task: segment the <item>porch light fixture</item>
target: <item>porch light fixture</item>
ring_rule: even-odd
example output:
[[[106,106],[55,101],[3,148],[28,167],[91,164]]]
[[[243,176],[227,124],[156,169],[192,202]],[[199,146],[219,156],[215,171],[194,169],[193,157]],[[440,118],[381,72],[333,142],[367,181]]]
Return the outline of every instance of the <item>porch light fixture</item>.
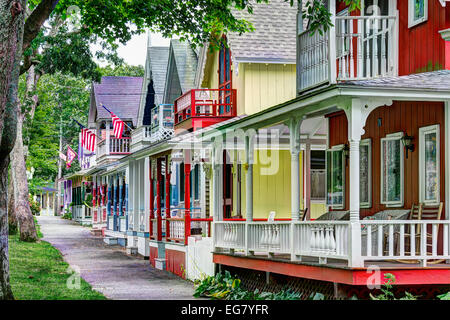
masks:
[[[414,138],[413,136],[408,136],[406,132],[405,134],[401,139],[401,141],[404,147],[405,147],[406,153],[406,158],[408,158],[408,150],[412,152],[414,151],[414,147],[415,147],[413,143],[412,142]]]

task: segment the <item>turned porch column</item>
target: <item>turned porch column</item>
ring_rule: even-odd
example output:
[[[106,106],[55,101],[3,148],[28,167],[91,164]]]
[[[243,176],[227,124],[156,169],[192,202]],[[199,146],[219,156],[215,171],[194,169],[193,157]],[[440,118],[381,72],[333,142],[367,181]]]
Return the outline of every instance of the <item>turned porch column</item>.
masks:
[[[184,150],[184,173],[185,177],[184,182],[185,183],[184,190],[184,194],[185,216],[184,214],[185,222],[185,244],[186,246],[188,242],[188,238],[190,235],[190,226],[191,222],[190,211],[190,182],[191,160],[191,150]]]
[[[156,189],[157,197],[157,239],[158,241],[162,241],[162,226],[161,205],[161,186],[162,174],[161,170],[162,160],[163,159],[159,158],[157,160],[157,191]]]
[[[170,221],[167,219],[171,218],[170,209],[171,190],[170,185],[170,159],[169,155],[166,155],[165,160],[165,208],[166,224],[165,229],[166,227],[166,238],[168,238],[170,234]]]
[[[154,183],[153,177],[154,179],[155,172],[152,171],[152,159],[149,159],[149,200],[150,198],[149,205],[149,233],[150,237],[152,237],[154,232],[153,227],[152,218],[153,220],[155,216],[154,211]]]
[[[361,137],[364,131],[363,130],[368,113],[365,116],[362,109],[364,108],[363,103],[360,99],[352,99],[350,106],[345,110],[348,122],[348,138],[350,147],[349,166],[349,209],[350,213],[349,238],[349,267],[363,267],[364,263],[361,250],[361,235],[360,212],[360,149],[359,149]]]
[[[253,221],[253,174],[254,152],[254,141],[256,134],[252,133],[245,135],[245,155],[246,177],[246,214],[245,237],[245,255],[254,254],[248,250],[250,240],[249,237],[249,223]]]

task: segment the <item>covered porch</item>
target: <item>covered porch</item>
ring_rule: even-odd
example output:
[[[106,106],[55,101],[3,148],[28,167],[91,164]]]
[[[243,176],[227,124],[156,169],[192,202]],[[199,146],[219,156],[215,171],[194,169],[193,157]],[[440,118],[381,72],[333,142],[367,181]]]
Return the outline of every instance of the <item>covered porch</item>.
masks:
[[[344,270],[349,277],[357,277],[358,272],[376,269],[393,273],[403,269],[405,282],[420,281],[406,276],[412,270],[431,272],[423,283],[450,283],[446,269],[450,269],[449,236],[449,172],[445,168],[449,160],[448,136],[450,85],[448,71],[377,80],[357,81],[332,86],[274,107],[264,112],[238,120],[204,136],[211,141],[213,158],[214,263],[336,282],[342,281],[331,270]],[[290,217],[280,219],[268,212],[266,219],[255,219],[254,152],[254,139],[268,128],[282,130],[277,143],[269,142],[266,148],[275,151],[288,147],[290,158]],[[311,137],[301,129],[313,119],[325,119],[327,126],[326,147],[326,189],[327,213],[312,221],[304,213],[311,196],[302,189],[300,150],[302,142]],[[224,219],[221,196],[223,192],[221,155],[227,144],[230,135],[243,142],[246,204],[241,220]],[[278,191],[268,184],[272,192]],[[358,283],[347,279],[345,283]],[[242,138],[236,138],[238,130]]]

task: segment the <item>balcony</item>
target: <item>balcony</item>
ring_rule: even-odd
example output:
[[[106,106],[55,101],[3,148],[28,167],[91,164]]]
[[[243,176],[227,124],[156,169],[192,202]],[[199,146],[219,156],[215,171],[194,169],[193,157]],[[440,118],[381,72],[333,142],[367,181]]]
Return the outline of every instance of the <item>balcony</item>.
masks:
[[[174,119],[175,130],[178,131],[183,130],[192,131],[201,128],[235,117],[237,112],[236,105],[236,89],[192,89],[175,100],[174,107],[175,118]]]
[[[131,152],[134,152],[142,148],[147,145],[170,138],[173,134],[174,130],[174,125],[173,104],[162,104],[157,106],[151,110],[151,125],[144,125],[135,129],[132,133]]]
[[[130,154],[130,144],[131,138],[127,137],[117,138],[109,136],[111,137],[103,139],[97,144],[97,161],[107,156],[113,156],[116,158],[119,156],[127,155]]]
[[[309,29],[299,34],[298,49],[298,64],[299,68],[298,81],[299,93],[324,84],[330,84],[354,80],[364,80],[397,75],[398,31],[398,16],[336,16],[334,26],[322,35],[318,32],[311,35]]]

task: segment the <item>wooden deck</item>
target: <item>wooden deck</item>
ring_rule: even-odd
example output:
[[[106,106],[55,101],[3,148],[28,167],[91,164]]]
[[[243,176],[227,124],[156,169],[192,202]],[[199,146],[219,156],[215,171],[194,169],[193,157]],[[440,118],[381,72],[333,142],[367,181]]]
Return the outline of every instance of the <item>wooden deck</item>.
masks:
[[[350,268],[345,261],[329,259],[326,264],[321,264],[312,258],[306,258],[301,261],[291,261],[289,255],[276,255],[268,258],[267,254],[256,254],[252,256],[245,256],[243,253],[237,252],[233,254],[220,252],[214,252],[213,257],[214,263],[236,267],[283,274],[289,276],[353,285],[383,284],[385,282],[384,278],[384,274],[391,273],[395,276],[397,285],[438,284],[450,284],[450,264],[443,263],[435,264],[431,264],[426,267],[422,267],[419,263],[404,263],[396,261],[366,261],[364,268]]]

